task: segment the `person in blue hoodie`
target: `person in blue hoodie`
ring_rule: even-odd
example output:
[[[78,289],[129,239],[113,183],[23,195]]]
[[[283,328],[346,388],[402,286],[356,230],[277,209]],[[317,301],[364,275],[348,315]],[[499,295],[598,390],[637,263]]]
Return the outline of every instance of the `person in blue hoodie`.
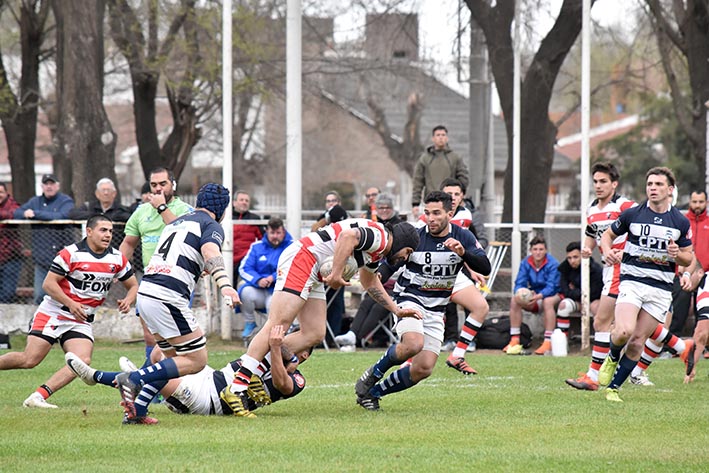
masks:
[[[545,239],[541,236],[536,236],[529,242],[530,256],[521,262],[514,286],[514,294],[510,303],[510,342],[503,350],[509,355],[518,355],[522,353],[522,346],[520,342],[520,335],[522,320],[522,310],[537,313],[543,313],[545,330],[543,343],[534,353],[538,355],[542,355],[551,350],[551,335],[556,325],[556,309],[561,299],[559,295],[560,289],[559,283],[560,277],[558,270],[559,263],[552,255],[548,254]],[[524,288],[528,291],[519,291]]]
[[[55,225],[40,224],[32,226],[31,236],[32,244],[32,255],[34,266],[34,304],[40,304],[45,295],[42,285],[54,258],[58,251],[74,242],[75,238],[75,230],[69,225]],[[60,192],[60,184],[58,178],[53,174],[44,174],[41,180],[42,194],[31,198],[14,212],[14,218],[46,222],[56,220],[67,219],[70,210],[74,208],[74,202],[72,198]]]
[[[268,222],[266,232],[260,241],[254,242],[239,266],[239,275],[244,283],[239,287],[238,291],[242,302],[240,309],[245,321],[245,326],[241,336],[246,338],[254,334],[256,329],[255,312],[256,308],[268,310],[276,278],[279,258],[284,249],[293,242],[292,236],[287,232],[281,219],[273,216]]]

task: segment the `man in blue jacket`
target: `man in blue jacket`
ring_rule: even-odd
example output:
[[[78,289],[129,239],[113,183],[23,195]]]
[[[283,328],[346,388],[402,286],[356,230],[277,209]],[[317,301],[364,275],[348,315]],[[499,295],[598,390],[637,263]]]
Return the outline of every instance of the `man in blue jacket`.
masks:
[[[74,242],[74,229],[68,225],[55,225],[39,224],[32,226],[31,236],[32,242],[32,255],[34,266],[34,303],[41,304],[45,294],[42,285],[51,264],[58,251]],[[67,195],[59,192],[60,184],[55,174],[44,174],[41,180],[42,194],[32,198],[14,212],[14,219],[25,219],[45,222],[55,220],[67,219],[69,212],[74,206],[74,200]]]
[[[551,336],[556,324],[556,308],[559,303],[560,298],[558,294],[560,290],[559,283],[560,276],[558,270],[559,263],[552,255],[547,253],[546,242],[542,236],[536,236],[529,242],[530,256],[521,262],[515,283],[513,296],[510,303],[510,342],[503,350],[509,355],[518,355],[522,353],[522,346],[520,342],[520,336],[522,320],[522,309],[534,313],[542,312],[544,316],[544,342],[535,352],[535,354],[542,355],[551,350]]]
[[[244,283],[238,290],[242,302],[240,309],[246,322],[242,334],[244,338],[251,336],[256,328],[255,313],[256,308],[268,310],[276,278],[279,258],[284,249],[293,242],[292,236],[285,230],[283,222],[280,218],[273,217],[268,221],[266,233],[261,240],[253,243],[240,265],[239,274]]]

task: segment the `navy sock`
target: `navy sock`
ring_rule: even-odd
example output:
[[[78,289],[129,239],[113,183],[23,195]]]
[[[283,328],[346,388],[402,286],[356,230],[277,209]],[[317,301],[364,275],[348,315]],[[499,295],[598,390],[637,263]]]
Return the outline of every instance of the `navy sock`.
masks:
[[[153,384],[157,381],[167,380],[179,377],[179,373],[175,362],[173,358],[168,358],[153,365],[135,371],[130,374],[130,380],[135,383],[140,385]]]
[[[141,369],[146,367],[152,364],[151,359],[151,354],[154,348],[154,346],[150,346],[146,345],[145,350],[145,355],[146,359],[141,367]]]
[[[625,345],[616,345],[613,341],[611,336],[610,340],[609,355],[610,360],[617,363],[621,356],[621,352],[624,346]]]
[[[399,360],[396,355],[396,348],[399,344],[392,344],[386,352],[374,366],[373,374],[376,378],[381,379],[388,370],[392,367],[398,364],[400,364],[405,360]]]
[[[168,383],[168,380],[160,380],[144,385],[135,400],[134,404],[136,411],[136,416],[143,417],[147,415],[148,411],[148,406],[154,398],[158,395],[160,390]]]
[[[402,391],[411,387],[415,384],[411,377],[409,365],[394,372],[384,380],[376,384],[369,392],[374,396],[380,398],[386,395]]]
[[[101,371],[98,370],[94,373],[93,377],[96,382],[107,386],[116,387],[114,384],[114,380],[117,375],[122,373],[120,372],[113,372]]]
[[[638,363],[638,360],[633,360],[624,355],[620,360],[612,380],[608,387],[612,389],[618,389],[626,380],[630,375],[632,371]]]

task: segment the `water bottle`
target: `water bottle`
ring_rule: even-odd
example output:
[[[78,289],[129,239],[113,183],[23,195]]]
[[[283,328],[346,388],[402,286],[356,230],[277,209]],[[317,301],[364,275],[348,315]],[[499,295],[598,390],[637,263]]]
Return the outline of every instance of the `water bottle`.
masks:
[[[568,350],[568,344],[567,337],[561,329],[557,328],[554,331],[551,337],[552,349],[552,355],[556,357],[560,357],[567,356]]]

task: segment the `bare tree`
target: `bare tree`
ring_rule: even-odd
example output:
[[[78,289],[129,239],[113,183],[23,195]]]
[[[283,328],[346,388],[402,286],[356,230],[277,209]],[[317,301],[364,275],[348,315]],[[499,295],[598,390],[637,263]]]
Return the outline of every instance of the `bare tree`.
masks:
[[[523,77],[521,91],[521,186],[520,211],[521,219],[526,222],[544,222],[547,192],[553,159],[557,128],[550,120],[548,113],[554,83],[565,58],[581,30],[581,20],[582,0],[564,0],[557,18],[551,29],[543,39]],[[502,221],[511,221],[512,211],[512,131],[513,109],[513,62],[514,54],[512,32],[516,0],[498,1],[493,7],[488,0],[465,0],[475,20],[485,35],[491,68],[496,84],[504,116],[510,150],[505,178],[505,195]]]
[[[20,3],[19,14],[12,9],[8,2],[0,0],[0,14],[7,8],[19,23],[22,67],[17,94],[13,92],[3,60],[2,52],[0,50],[0,120],[4,129],[12,175],[13,195],[20,202],[24,202],[34,195],[35,184],[34,177],[35,148],[38,108],[40,97],[39,66],[43,56],[42,48],[46,37],[47,21],[50,9],[49,2],[38,0],[24,0]]]
[[[706,110],[704,105],[709,99],[709,0],[693,0],[665,2],[658,0],[646,0],[655,33],[662,64],[672,97],[672,103],[676,117],[688,139],[692,149],[692,156],[696,166],[697,174],[703,176],[705,172],[706,146]],[[678,79],[683,76],[679,68],[686,68],[689,78],[689,92]]]
[[[87,2],[80,0],[53,0],[52,5],[57,27],[57,110],[58,122],[56,136],[55,168],[66,190],[71,189],[77,203],[87,200],[93,195],[96,181],[102,177],[108,177],[115,181],[115,150],[116,138],[103,106],[103,17],[105,6],[104,1]]]

